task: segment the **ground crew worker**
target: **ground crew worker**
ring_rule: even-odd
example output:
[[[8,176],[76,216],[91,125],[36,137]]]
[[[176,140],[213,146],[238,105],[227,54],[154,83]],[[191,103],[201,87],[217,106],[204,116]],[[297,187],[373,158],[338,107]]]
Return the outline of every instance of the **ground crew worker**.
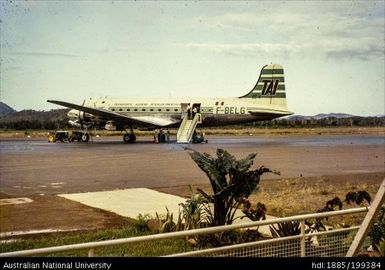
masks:
[[[167,143],[170,143],[170,132],[169,128],[167,128],[166,133],[166,139]]]
[[[164,134],[163,129],[160,129],[159,133],[158,134],[158,141],[159,143],[163,143],[165,141],[164,138]]]
[[[153,142],[156,143],[157,141],[158,133],[159,133],[158,129],[155,129],[154,134],[154,138]]]

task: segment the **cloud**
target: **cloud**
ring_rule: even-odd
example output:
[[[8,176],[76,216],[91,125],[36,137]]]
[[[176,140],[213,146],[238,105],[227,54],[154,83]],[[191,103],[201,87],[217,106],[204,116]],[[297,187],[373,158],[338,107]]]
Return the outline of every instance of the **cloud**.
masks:
[[[183,45],[186,47],[192,49],[204,50],[221,54],[236,56],[242,56],[246,57],[253,56],[262,56],[267,55],[283,57],[295,57],[299,56],[304,57],[323,57],[334,58],[338,60],[356,59],[363,60],[367,60],[380,57],[384,57],[384,44],[378,43],[378,41],[368,38],[364,38],[360,40],[341,39],[337,40],[316,40],[312,42],[307,42],[303,43],[299,42],[281,43],[240,43],[236,44],[224,43],[188,43]]]
[[[367,60],[378,58],[384,58],[384,43],[379,43],[377,39],[367,38],[363,38],[356,40],[349,40],[351,39],[332,41],[323,41],[321,45],[323,47],[323,51],[326,56],[330,58],[334,58],[342,60],[348,59],[352,59]]]
[[[40,56],[47,57],[58,57],[75,58],[80,56],[75,54],[61,53],[56,53],[38,52],[10,52],[4,54],[12,55],[29,56],[37,56],[42,57]]]
[[[273,56],[296,57],[324,57],[337,60],[354,59],[367,60],[384,56],[384,14],[383,10],[384,4],[379,2],[373,3],[358,3],[354,1],[344,3],[332,2],[314,2],[307,5],[302,5],[297,3],[266,3],[251,7],[251,9],[257,9],[258,13],[253,12],[233,11],[215,16],[200,15],[195,18],[212,33],[213,39],[207,39],[203,42],[197,41],[185,43],[187,48],[207,51],[236,56],[259,56],[268,54]],[[383,11],[378,11],[381,6]]]
[[[207,43],[189,43],[184,45],[188,48],[207,50],[217,53],[238,56],[257,56],[269,54],[272,55],[292,55],[297,53],[301,51],[306,45],[298,45],[274,43],[253,43],[231,44],[227,44],[223,43],[221,44],[217,43],[213,44]]]
[[[244,29],[262,31],[270,31],[285,36],[292,36],[297,37],[304,34],[325,35],[338,35],[342,34],[357,35],[365,35],[374,36],[384,32],[384,2],[372,2],[367,3],[355,1],[337,2],[330,2],[319,2],[308,3],[304,5],[302,2],[282,3],[277,2],[265,3],[257,3],[249,7],[249,11],[236,12],[236,10],[215,16],[209,16],[201,15],[195,18],[195,22],[205,22],[208,27],[222,27]]]

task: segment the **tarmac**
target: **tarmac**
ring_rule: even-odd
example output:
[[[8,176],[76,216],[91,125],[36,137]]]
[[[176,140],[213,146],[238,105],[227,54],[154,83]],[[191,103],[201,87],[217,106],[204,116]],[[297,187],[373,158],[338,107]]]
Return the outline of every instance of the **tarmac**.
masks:
[[[0,175],[1,183],[0,198],[25,197],[42,194],[47,195],[116,190],[114,189],[147,188],[154,189],[183,186],[187,189],[189,185],[197,186],[208,183],[207,175],[194,163],[189,154],[193,151],[205,152],[214,155],[218,148],[223,148],[240,159],[251,153],[257,153],[253,168],[261,166],[280,171],[281,175],[265,174],[262,179],[306,177],[330,175],[383,172],[385,162],[384,137],[376,135],[343,135],[323,135],[321,136],[284,136],[264,137],[242,136],[208,136],[209,144],[153,144],[150,137],[139,137],[136,144],[123,144],[120,137],[106,138],[95,138],[91,143],[49,143],[45,140],[0,140]]]
[[[255,137],[251,136],[209,136],[209,144],[153,144],[150,137],[139,137],[137,144],[123,144],[120,137],[106,138],[95,138],[91,143],[49,143],[45,140],[0,140],[0,198],[1,216],[0,233],[28,230],[78,230],[84,228],[103,228],[118,224],[125,224],[121,217],[135,218],[140,214],[165,213],[166,207],[175,215],[178,211],[180,202],[185,202],[185,198],[165,193],[186,194],[189,186],[198,187],[209,183],[207,177],[192,160],[189,155],[192,151],[204,152],[214,155],[217,148],[223,148],[240,159],[253,152],[257,153],[253,168],[263,166],[280,171],[281,175],[264,175],[261,181],[269,181],[278,178],[318,177],[328,175],[342,175],[384,173],[385,166],[384,136],[375,135],[350,135],[292,136]],[[28,224],[22,221],[28,215]]]

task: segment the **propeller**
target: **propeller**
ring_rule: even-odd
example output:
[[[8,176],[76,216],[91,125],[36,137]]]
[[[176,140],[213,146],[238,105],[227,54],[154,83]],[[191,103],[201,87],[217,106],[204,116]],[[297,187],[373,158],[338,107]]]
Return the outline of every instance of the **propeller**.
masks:
[[[84,115],[84,112],[79,110],[78,118],[80,123],[81,129],[84,129],[83,121],[82,119]],[[82,104],[83,107],[85,103],[85,102],[85,98]],[[83,115],[80,114],[82,114],[83,112]]]

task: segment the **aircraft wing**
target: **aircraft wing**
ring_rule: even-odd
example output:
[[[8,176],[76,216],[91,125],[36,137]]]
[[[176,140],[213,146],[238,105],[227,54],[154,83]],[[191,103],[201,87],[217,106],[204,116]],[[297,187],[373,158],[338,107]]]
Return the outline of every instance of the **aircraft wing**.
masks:
[[[100,108],[93,108],[79,105],[67,102],[62,101],[50,100],[46,100],[48,102],[70,108],[85,112],[97,116],[99,116],[107,120],[113,120],[117,122],[125,123],[130,125],[145,126],[168,126],[177,122],[172,119],[168,118],[164,118],[151,116],[140,116],[130,117],[108,110]]]

